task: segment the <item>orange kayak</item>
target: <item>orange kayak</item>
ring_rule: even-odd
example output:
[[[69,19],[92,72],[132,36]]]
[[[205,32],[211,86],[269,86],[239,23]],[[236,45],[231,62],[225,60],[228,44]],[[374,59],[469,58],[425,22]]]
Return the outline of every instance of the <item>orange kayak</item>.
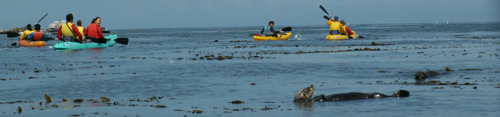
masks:
[[[45,46],[46,45],[45,41],[31,41],[23,40],[19,40],[18,42],[20,46]]]

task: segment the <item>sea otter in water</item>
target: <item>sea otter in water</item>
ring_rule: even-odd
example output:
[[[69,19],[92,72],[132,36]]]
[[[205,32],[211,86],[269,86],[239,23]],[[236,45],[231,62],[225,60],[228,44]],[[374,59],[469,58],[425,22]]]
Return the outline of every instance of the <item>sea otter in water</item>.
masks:
[[[417,82],[421,81],[425,81],[428,77],[438,75],[438,73],[434,71],[432,71],[428,69],[426,73],[425,73],[421,71],[420,71],[416,73],[414,78]]]
[[[333,94],[325,96],[326,95],[322,94],[313,98],[311,98],[314,91],[313,85],[310,86],[305,88],[301,90],[296,94],[294,98],[294,102],[300,102],[325,101],[336,101],[353,100],[362,99],[375,98],[394,97],[407,97],[411,94],[408,91],[404,90],[400,90],[390,96],[383,94],[375,92],[370,94],[366,93],[354,92],[337,94]]]

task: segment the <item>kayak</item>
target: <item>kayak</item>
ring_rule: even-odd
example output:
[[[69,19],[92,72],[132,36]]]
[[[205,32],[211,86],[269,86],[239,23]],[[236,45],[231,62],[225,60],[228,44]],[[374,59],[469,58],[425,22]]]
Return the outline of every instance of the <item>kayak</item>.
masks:
[[[45,46],[46,45],[45,41],[31,41],[23,40],[19,40],[18,42],[20,46]]]
[[[72,50],[81,49],[94,48],[98,48],[111,47],[116,42],[113,40],[117,38],[117,36],[116,34],[112,34],[104,37],[105,38],[110,40],[105,43],[97,43],[91,42],[87,43],[75,42],[64,42],[60,41],[54,45],[54,48],[57,50]]]
[[[282,34],[278,34],[277,37],[271,36],[258,36],[256,35],[253,37],[255,41],[268,40],[288,40],[288,39],[291,35],[293,33],[289,32],[288,33]]]
[[[334,34],[336,35],[327,35],[326,39],[329,40],[337,40],[348,39],[350,38],[346,35]],[[349,36],[353,37],[352,38],[352,39],[356,39],[357,37],[356,33],[353,31],[351,31],[355,34]]]

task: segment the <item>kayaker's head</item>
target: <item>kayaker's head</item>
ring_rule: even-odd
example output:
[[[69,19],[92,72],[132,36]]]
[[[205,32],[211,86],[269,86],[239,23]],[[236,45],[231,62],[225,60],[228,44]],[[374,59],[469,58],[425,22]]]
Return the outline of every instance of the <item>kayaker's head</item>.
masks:
[[[78,26],[81,26],[82,25],[82,21],[80,20],[78,20],[77,23]]]
[[[338,21],[339,17],[338,19],[338,16],[336,16],[332,19],[334,19],[334,21]]]
[[[346,24],[347,23],[343,20],[341,20],[340,22],[344,27]]]
[[[274,21],[269,21],[269,25],[268,23],[269,26],[274,26]]]
[[[26,26],[28,30],[32,30],[32,26],[33,25],[29,24]]]
[[[98,25],[102,24],[101,23],[101,18],[99,17],[94,18],[96,19],[95,23]]]
[[[39,24],[35,24],[35,29],[36,31],[40,31],[41,25]]]
[[[70,13],[66,15],[66,21],[69,22],[73,22],[73,15]]]

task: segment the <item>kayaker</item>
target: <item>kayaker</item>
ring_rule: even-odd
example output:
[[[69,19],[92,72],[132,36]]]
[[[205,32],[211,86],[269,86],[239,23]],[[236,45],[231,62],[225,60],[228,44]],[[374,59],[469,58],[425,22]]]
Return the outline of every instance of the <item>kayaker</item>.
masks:
[[[96,17],[93,21],[87,28],[87,38],[104,38],[103,34],[102,33],[100,25],[101,23],[101,19],[100,17]]]
[[[330,27],[330,33],[331,35],[338,34],[345,34],[345,30],[342,28],[340,28],[344,26],[342,24],[338,22],[338,16],[333,17],[335,18],[330,19],[327,23]]]
[[[347,23],[343,20],[341,20],[340,23],[344,26],[345,30],[348,34],[349,35],[353,35],[354,34],[346,24]]]
[[[270,21],[268,25],[263,28],[260,34],[262,35],[271,36],[269,35],[276,36],[277,36],[276,33],[280,33],[284,32],[282,30],[278,31],[275,31],[273,27],[274,25],[274,21]]]
[[[77,27],[79,31],[82,35],[83,39],[85,39],[85,37],[87,34],[87,29],[83,27],[82,26],[82,21],[80,20],[78,20],[77,23],[78,26]]]
[[[41,37],[42,38],[47,37],[48,35],[48,33],[42,34],[44,33],[40,30],[41,26],[40,24],[35,24],[35,29],[36,31],[28,35],[27,38],[29,40],[35,41],[39,41]]]
[[[25,27],[28,29],[24,31],[20,38],[22,40],[26,40],[28,35],[34,32],[33,28],[32,30],[32,26],[33,25],[29,24]]]
[[[66,19],[68,22],[64,24],[61,25],[58,30],[57,34],[57,38],[61,40],[64,39],[66,41],[68,41],[81,42],[83,37],[78,29],[74,23],[73,25],[73,16],[70,12],[70,14],[67,14]]]

